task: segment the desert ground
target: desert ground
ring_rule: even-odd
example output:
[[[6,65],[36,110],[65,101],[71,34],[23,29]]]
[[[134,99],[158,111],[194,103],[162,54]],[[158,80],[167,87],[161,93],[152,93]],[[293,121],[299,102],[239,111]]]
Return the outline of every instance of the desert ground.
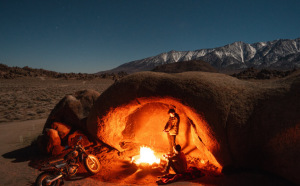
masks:
[[[100,93],[102,92],[114,82],[114,81],[110,79],[106,79],[98,78],[91,80],[81,80],[69,79],[69,80],[49,78],[45,77],[39,77],[35,78],[31,77],[22,77],[24,78],[8,79],[0,79],[0,122],[19,121],[31,120],[38,119],[47,118],[51,111],[54,107],[65,95],[74,93],[74,92],[87,89],[92,89],[97,91]]]
[[[36,149],[31,144],[42,132],[46,120],[51,111],[54,107],[65,95],[73,93],[80,90],[93,89],[101,93],[115,82],[110,79],[74,80],[53,79],[43,77],[31,78],[23,77],[25,78],[7,79],[0,79],[0,166],[0,177],[1,185],[33,185],[36,178],[40,172],[36,169],[36,165],[34,165],[35,159],[41,158]],[[98,175],[88,177],[83,173],[78,173],[79,177],[66,181],[64,185],[156,185],[155,181],[159,173],[147,172],[140,170],[128,170],[121,160],[112,162],[116,165],[109,167],[103,167],[103,172]],[[170,185],[286,185],[291,184],[285,180],[270,174],[263,172],[257,172],[248,170],[230,174],[231,175],[220,175],[206,174],[205,176],[189,182],[177,182]],[[114,179],[105,180],[105,174],[115,175]],[[114,166],[116,169],[109,169]]]

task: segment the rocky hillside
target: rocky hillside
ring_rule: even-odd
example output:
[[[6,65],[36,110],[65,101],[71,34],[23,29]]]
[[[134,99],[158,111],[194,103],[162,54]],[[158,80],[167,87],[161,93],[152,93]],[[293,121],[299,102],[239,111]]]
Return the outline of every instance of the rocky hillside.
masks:
[[[241,71],[242,72],[232,74],[231,76],[235,77],[239,79],[267,79],[282,78],[288,76],[297,71],[299,72],[300,70],[292,69],[294,70],[284,70],[286,71],[275,70],[261,69],[261,70],[253,68],[248,68],[248,69]]]
[[[22,68],[18,67],[10,67],[4,64],[0,64],[0,79],[12,79],[20,77],[47,77],[52,78],[73,79],[80,79],[78,80],[84,79],[105,78],[119,79],[119,78],[123,77],[128,74],[124,72],[114,73],[105,73],[97,74],[77,73],[62,73],[41,69],[36,69],[26,66]]]
[[[158,72],[173,73],[177,73],[189,71],[194,71],[213,72],[218,72],[215,68],[210,65],[210,64],[203,61],[197,60],[191,60],[193,61],[188,61],[176,63],[173,63],[162,65],[156,67],[151,71]]]

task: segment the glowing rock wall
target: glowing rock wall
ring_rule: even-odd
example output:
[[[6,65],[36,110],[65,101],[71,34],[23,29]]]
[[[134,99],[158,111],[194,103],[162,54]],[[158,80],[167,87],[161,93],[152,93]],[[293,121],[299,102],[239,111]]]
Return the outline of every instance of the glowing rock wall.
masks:
[[[169,117],[167,113],[169,108],[176,108],[181,120],[177,142],[184,147],[183,151],[192,156],[207,160],[219,167],[243,167],[263,169],[285,177],[297,183],[300,182],[297,172],[300,172],[299,157],[300,129],[300,102],[295,101],[300,97],[300,74],[276,81],[264,81],[254,82],[242,81],[224,74],[197,72],[192,72],[177,74],[169,74],[149,72],[131,74],[117,82],[104,92],[97,100],[88,117],[87,124],[89,133],[95,138],[121,151],[127,151],[141,145],[153,146],[155,151],[167,151],[168,145],[166,134],[162,132],[164,126]]]

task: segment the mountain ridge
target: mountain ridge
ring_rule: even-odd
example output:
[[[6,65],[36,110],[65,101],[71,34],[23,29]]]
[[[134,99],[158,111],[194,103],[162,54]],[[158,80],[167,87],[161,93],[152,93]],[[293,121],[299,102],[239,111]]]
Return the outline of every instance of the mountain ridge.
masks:
[[[104,72],[115,72],[124,71],[128,73],[153,70],[157,66],[170,63],[194,60],[201,60],[208,63],[221,72],[233,70],[242,70],[253,67],[260,69],[265,68],[287,70],[285,69],[300,68],[300,38],[295,39],[279,39],[271,41],[262,42],[258,42],[251,44],[239,41],[219,47],[207,49],[202,49],[191,51],[178,51],[172,50],[168,52],[164,52],[157,55],[146,58],[125,63],[113,69]]]

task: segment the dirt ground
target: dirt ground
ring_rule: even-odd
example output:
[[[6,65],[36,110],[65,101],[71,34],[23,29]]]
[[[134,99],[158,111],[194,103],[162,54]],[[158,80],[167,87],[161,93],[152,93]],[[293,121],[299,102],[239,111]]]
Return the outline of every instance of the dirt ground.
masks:
[[[101,93],[111,85],[115,82],[110,79],[104,79],[98,78],[91,80],[71,80],[57,79],[41,77],[34,78],[30,77],[23,77],[25,78],[7,79],[0,79],[0,122],[17,121],[21,121],[37,119],[47,118],[51,111],[54,107],[65,95],[74,93],[77,91],[88,89],[92,89],[97,91]]]
[[[39,157],[36,151],[30,147],[31,142],[41,133],[44,123],[47,119],[40,119],[38,120],[34,120],[18,122],[7,122],[0,124],[0,155],[0,175],[1,185],[33,185],[36,178],[40,172],[32,166],[32,163],[36,157]],[[88,178],[84,170],[71,180],[65,181],[65,185],[145,185],[156,185],[155,182],[158,176],[162,175],[157,171],[149,171],[133,168],[127,160],[114,161],[106,159],[105,161],[110,161],[110,166],[103,167],[101,172],[97,175]],[[236,174],[217,176],[207,174],[203,177],[190,181],[181,181],[169,185],[289,185],[289,182],[269,174],[258,172],[241,172]]]
[[[33,185],[36,178],[40,172],[36,169],[35,160],[39,158],[38,151],[31,144],[37,137],[41,133],[47,117],[59,100],[63,98],[66,94],[70,94],[80,90],[89,89],[94,89],[101,93],[114,82],[112,80],[104,79],[97,79],[88,81],[76,80],[61,80],[38,78],[20,78],[22,79],[0,80],[0,156],[0,185]],[[161,176],[160,172],[153,170],[144,170],[138,169],[129,164],[129,160],[113,158],[105,158],[99,160],[105,162],[105,166],[100,173],[94,176],[88,177],[84,170],[80,172],[71,180],[66,181],[64,185],[156,185],[155,183],[157,176]],[[205,176],[192,181],[183,181],[174,183],[170,185],[289,185],[290,183],[273,175],[261,172],[244,171],[228,175],[220,175],[218,176],[207,174]]]

